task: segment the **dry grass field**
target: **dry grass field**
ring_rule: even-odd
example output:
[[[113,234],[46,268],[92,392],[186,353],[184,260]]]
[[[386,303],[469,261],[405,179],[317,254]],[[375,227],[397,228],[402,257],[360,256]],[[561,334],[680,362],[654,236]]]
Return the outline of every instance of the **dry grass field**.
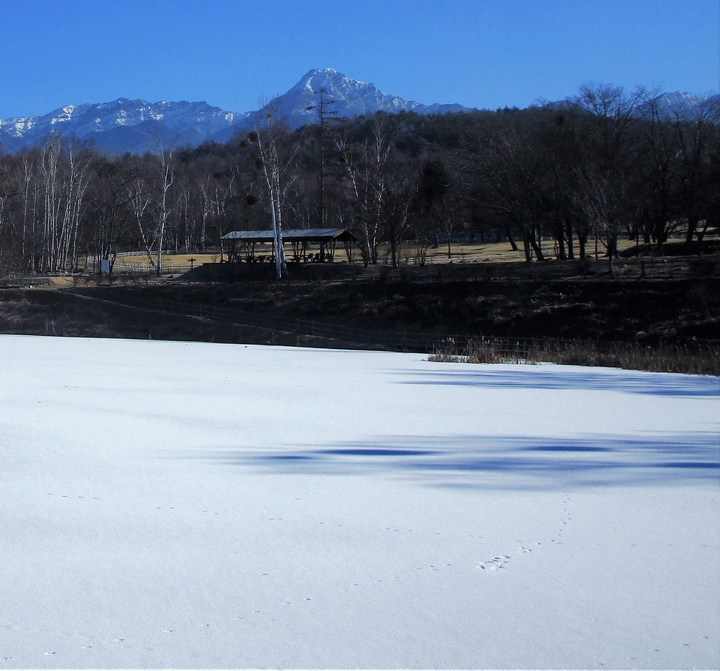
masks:
[[[518,251],[513,251],[508,241],[493,243],[452,243],[449,257],[446,244],[426,250],[426,264],[471,263],[513,263],[526,261],[521,247]],[[170,275],[187,272],[192,265],[196,267],[206,263],[217,263],[227,258],[226,254],[217,252],[203,254],[198,252],[168,253],[163,255],[163,274]],[[134,253],[117,257],[113,268],[115,272],[131,272],[148,273],[155,269],[145,254]],[[401,249],[401,265],[418,265],[417,250],[412,243],[406,243]],[[257,244],[255,254],[267,263],[272,255],[271,244]],[[545,240],[543,244],[543,251],[547,259],[553,259],[555,254],[552,242]],[[381,245],[379,251],[380,261],[388,263],[390,255],[389,245]],[[347,262],[345,250],[338,248],[335,253],[334,263]],[[634,245],[634,241],[622,240],[617,244],[621,252]],[[588,243],[585,253],[594,256],[595,246],[593,241]],[[360,255],[355,248],[352,253],[353,261],[360,262]],[[600,244],[597,251],[601,258],[605,252],[604,247]],[[579,246],[574,244],[575,257],[579,257]],[[316,253],[320,250],[311,247],[309,252]],[[292,258],[290,249],[286,250],[288,258]]]
[[[185,272],[190,269],[191,265],[197,266],[207,263],[218,263],[221,259],[221,255],[217,253],[202,254],[197,252],[189,252],[191,253],[177,254],[169,253],[163,255],[163,269],[171,274],[174,272]],[[141,255],[128,255],[118,256],[115,261],[114,268],[115,272],[150,272],[155,268],[150,262],[146,254]],[[193,259],[192,264],[190,259]]]

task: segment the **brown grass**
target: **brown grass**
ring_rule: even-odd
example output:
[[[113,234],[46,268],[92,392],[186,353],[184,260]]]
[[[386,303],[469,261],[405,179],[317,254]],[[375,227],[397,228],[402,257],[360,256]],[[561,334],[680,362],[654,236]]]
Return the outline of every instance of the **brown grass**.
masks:
[[[720,345],[716,343],[704,343],[694,347],[665,344],[650,346],[632,343],[598,343],[578,341],[528,340],[523,341],[498,339],[472,339],[461,349],[453,342],[448,342],[429,356],[427,360],[473,363],[538,363],[542,362],[573,365],[612,367],[635,370],[720,376]]]
[[[525,263],[525,258],[521,243],[517,251],[513,251],[508,241],[501,242],[460,242],[451,244],[451,256],[448,257],[446,244],[441,244],[437,247],[432,247],[427,250],[425,262],[429,265],[440,265],[464,263]],[[227,260],[227,255],[216,251],[211,253],[189,252],[177,254],[171,252],[163,254],[163,280],[191,270],[190,258],[194,259],[193,266],[197,267],[207,263],[219,263],[222,259]],[[131,256],[117,256],[113,270],[113,274],[132,273],[151,273],[155,270],[145,253]],[[417,251],[411,240],[403,244],[400,255],[400,265],[418,265]],[[388,265],[390,257],[390,249],[388,244],[382,242],[377,250],[381,265]],[[267,260],[272,254],[272,246],[268,243],[258,243],[255,249],[255,254]],[[554,243],[545,239],[542,244],[543,251],[547,260],[555,260]],[[618,250],[622,251],[636,245],[634,240],[620,239],[618,243]],[[344,250],[340,245],[335,251],[335,263],[348,261]],[[594,241],[588,241],[586,253],[594,258]],[[353,261],[358,264],[361,260],[361,254],[355,247],[352,252]],[[599,242],[598,247],[599,259],[604,259],[606,251],[604,246]],[[574,241],[575,258],[579,261],[579,245]],[[319,246],[311,245],[308,250],[314,253],[319,252]],[[286,257],[292,260],[292,252],[286,247]]]

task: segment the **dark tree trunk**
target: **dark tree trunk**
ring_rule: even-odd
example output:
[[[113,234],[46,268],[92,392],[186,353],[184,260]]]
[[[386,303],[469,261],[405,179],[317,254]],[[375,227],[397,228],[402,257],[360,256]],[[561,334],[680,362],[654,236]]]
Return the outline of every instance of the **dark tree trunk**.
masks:
[[[567,242],[567,246],[568,258],[572,260],[575,258],[573,246],[573,234],[572,225],[570,221],[566,224],[565,233]]]
[[[615,255],[616,245],[616,239],[614,235],[608,235],[608,249],[609,273],[611,277],[614,277],[614,272],[613,259]]]
[[[529,263],[532,259],[531,258],[531,250],[530,243],[527,231],[525,231],[523,235],[523,244],[525,257],[525,261]]]
[[[565,241],[564,228],[561,224],[557,227],[556,238],[558,245],[558,260],[566,260]]]
[[[586,253],[586,247],[587,235],[578,235],[579,249],[580,258],[582,259],[583,263],[585,263]]]
[[[543,261],[544,257],[541,246],[541,240],[537,239],[534,230],[530,235],[526,235],[532,248],[536,255],[537,261]]]

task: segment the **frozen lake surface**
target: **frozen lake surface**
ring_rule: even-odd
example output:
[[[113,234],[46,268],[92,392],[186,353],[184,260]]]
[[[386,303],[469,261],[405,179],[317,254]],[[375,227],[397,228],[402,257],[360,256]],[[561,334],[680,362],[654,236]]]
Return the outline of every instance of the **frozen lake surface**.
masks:
[[[409,668],[718,668],[720,664],[720,508],[719,504],[720,380],[712,378],[561,366],[432,364],[423,355],[170,342],[0,336],[3,377],[0,411],[0,668],[320,667]]]

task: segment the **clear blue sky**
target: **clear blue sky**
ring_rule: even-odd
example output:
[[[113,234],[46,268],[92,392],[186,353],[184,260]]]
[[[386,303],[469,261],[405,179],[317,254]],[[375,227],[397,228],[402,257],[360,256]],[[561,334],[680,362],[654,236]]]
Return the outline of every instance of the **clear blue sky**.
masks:
[[[311,68],[332,67],[352,78],[373,82],[381,91],[424,103],[459,103],[471,107],[525,106],[539,99],[556,100],[575,94],[582,83],[605,82],[632,88],[637,84],[700,94],[720,89],[720,0],[122,0],[0,0],[0,118],[46,113],[62,105],[109,101],[121,97],[161,100],[204,100],[223,109],[241,112],[258,108],[258,98],[283,93]]]

